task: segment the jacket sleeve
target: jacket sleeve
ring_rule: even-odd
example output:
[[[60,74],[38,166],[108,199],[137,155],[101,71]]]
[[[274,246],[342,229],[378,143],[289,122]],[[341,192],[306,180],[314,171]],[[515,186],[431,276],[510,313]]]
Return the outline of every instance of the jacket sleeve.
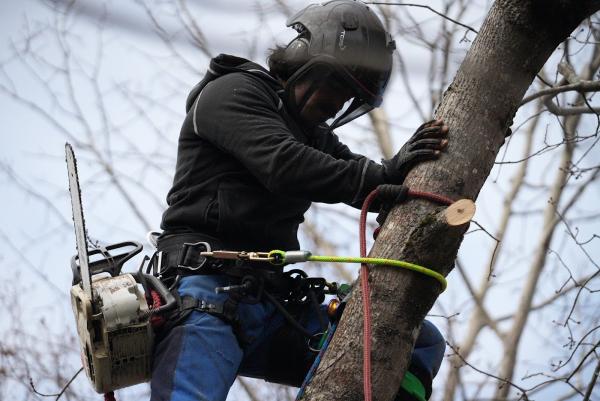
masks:
[[[337,150],[343,153],[335,156],[306,145],[295,138],[279,112],[279,98],[256,78],[244,73],[232,73],[213,81],[205,87],[190,111],[193,115],[193,123],[196,134],[212,143],[222,151],[231,155],[246,167],[250,173],[270,191],[283,195],[303,198],[311,201],[333,203],[341,202],[352,204],[365,197],[368,192],[383,182],[383,167],[363,156],[351,157],[341,147]]]
[[[354,153],[343,143],[339,139],[333,132],[328,132],[328,144],[326,147],[332,151],[330,152],[335,158],[345,160],[355,160],[360,162],[363,159],[368,159],[362,155]],[[344,202],[347,204],[358,209],[362,208],[364,200],[369,193],[375,187],[366,189],[350,202]],[[378,212],[380,209],[380,203],[376,198],[371,205],[369,212]],[[377,184],[377,185],[385,183],[382,177],[382,181]]]

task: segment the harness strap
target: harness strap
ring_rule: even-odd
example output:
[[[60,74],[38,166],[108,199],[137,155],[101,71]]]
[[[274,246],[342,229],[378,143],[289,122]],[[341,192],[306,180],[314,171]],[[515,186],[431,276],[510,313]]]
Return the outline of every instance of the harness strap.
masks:
[[[238,310],[239,302],[236,297],[230,294],[230,296],[222,303],[209,303],[203,300],[200,300],[190,296],[184,296],[182,299],[182,310],[185,311],[188,307],[190,312],[184,312],[187,316],[191,311],[195,310],[207,313],[217,317],[221,319],[232,327],[233,332],[237,339],[240,345],[246,345],[250,343],[250,340],[245,336],[240,323]]]
[[[182,297],[178,296],[177,291],[173,291],[178,300],[179,308],[170,315],[164,325],[160,325],[160,334],[166,334],[174,327],[180,324],[194,311],[204,312],[219,318],[231,326],[235,336],[241,345],[249,343],[248,339],[243,335],[239,319],[238,309],[239,301],[234,297],[230,296],[223,302],[216,303],[186,295]]]
[[[166,331],[182,322],[195,310],[216,316],[232,326],[234,333],[241,344],[247,343],[239,324],[238,306],[240,302],[249,303],[257,303],[264,299],[268,301],[281,313],[291,326],[310,340],[311,336],[288,310],[288,306],[296,306],[310,303],[318,313],[318,305],[323,302],[326,293],[335,293],[338,286],[334,283],[328,283],[324,278],[309,278],[303,270],[295,269],[284,273],[281,266],[268,265],[250,260],[225,259],[205,256],[215,249],[222,249],[220,242],[213,238],[200,234],[176,234],[158,240],[159,251],[154,256],[155,271],[163,282],[168,285],[178,300],[179,308],[170,315],[162,329]],[[207,301],[190,296],[179,297],[176,290],[179,277],[194,275],[216,275],[228,276],[235,279],[232,285],[214,288],[219,293],[229,293],[227,300],[221,303]],[[327,322],[320,318],[321,327],[325,330]]]
[[[181,298],[181,311],[185,313],[188,311],[190,312],[194,310],[211,314],[221,318],[228,323],[239,321],[238,311],[237,311],[239,303],[230,297],[224,303],[211,303],[201,299],[186,295]]]

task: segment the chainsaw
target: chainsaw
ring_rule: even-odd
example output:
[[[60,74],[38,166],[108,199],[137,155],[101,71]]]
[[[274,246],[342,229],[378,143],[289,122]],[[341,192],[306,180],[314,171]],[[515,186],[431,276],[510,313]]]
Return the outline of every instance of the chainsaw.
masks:
[[[109,246],[94,246],[89,251],[75,155],[72,146],[67,143],[65,147],[77,253],[71,260],[73,279],[70,295],[80,341],[81,358],[84,369],[95,390],[99,393],[105,393],[121,388],[148,381],[151,375],[154,335],[151,318],[173,309],[176,305],[175,298],[160,280],[153,275],[142,272],[143,263],[150,258],[145,258],[137,272],[129,273],[121,272],[123,265],[143,250],[142,245],[133,241],[117,243]],[[157,293],[160,298],[158,305],[154,301]]]

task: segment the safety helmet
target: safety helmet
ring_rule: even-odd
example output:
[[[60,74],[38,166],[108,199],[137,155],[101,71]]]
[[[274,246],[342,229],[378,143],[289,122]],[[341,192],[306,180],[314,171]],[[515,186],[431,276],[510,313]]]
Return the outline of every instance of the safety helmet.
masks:
[[[395,43],[375,13],[363,2],[355,0],[334,0],[321,4],[312,4],[297,13],[287,20],[286,25],[295,29],[299,35],[288,44],[285,51],[285,60],[305,62],[286,81],[286,93],[287,101],[294,113],[299,113],[323,80],[336,79],[355,94],[351,103],[331,125],[332,129],[338,127],[379,106],[391,73]],[[294,90],[295,86],[308,78],[315,82],[300,101],[296,101]]]

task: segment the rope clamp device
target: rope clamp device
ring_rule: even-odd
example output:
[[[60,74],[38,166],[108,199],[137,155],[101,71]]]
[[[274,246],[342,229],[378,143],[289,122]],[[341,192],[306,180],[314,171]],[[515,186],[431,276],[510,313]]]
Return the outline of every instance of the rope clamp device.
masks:
[[[222,250],[210,251],[210,249],[206,252],[201,252],[200,256],[215,258],[219,259],[238,260],[264,262],[279,266],[280,265],[297,263],[309,261],[312,255],[310,251],[301,250],[289,251],[273,250],[269,252],[228,251]]]
[[[251,261],[266,262],[272,263],[273,259],[269,252],[259,252],[237,251],[231,251],[221,250],[211,251],[210,248],[205,252],[200,252],[200,256],[214,258],[218,259],[235,260]]]
[[[312,254],[310,251],[303,250],[289,251],[284,251],[274,250],[268,253],[272,256],[274,260],[274,264],[280,265],[306,262],[310,261]]]

